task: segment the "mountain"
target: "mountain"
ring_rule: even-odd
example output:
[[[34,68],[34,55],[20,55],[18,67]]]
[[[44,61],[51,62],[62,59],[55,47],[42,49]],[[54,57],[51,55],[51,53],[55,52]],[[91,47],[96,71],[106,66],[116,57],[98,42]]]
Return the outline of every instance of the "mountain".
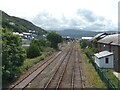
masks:
[[[69,36],[73,38],[79,38],[87,36],[96,36],[94,35],[98,34],[98,32],[90,31],[80,30],[76,30],[69,29],[65,30],[55,31],[56,32],[64,37]],[[55,30],[50,30],[53,31]]]
[[[72,37],[73,38],[78,38],[85,37],[89,37],[97,35],[99,33],[103,33],[99,31],[100,32],[86,30],[75,30],[71,29],[67,29],[65,30],[58,30],[60,31],[56,30],[50,30],[50,33],[52,31],[56,32],[61,35],[65,37],[68,36]],[[105,33],[111,34],[112,33],[116,33],[113,31],[108,31]]]
[[[29,32],[29,30],[34,31],[39,35],[42,35],[47,33],[48,32],[43,29],[37,26],[36,26],[30,22],[24,19],[18,18],[19,17],[10,16],[4,12],[2,11],[0,9],[0,12],[2,12],[2,27],[4,28],[8,28],[8,29],[13,31],[16,32]]]

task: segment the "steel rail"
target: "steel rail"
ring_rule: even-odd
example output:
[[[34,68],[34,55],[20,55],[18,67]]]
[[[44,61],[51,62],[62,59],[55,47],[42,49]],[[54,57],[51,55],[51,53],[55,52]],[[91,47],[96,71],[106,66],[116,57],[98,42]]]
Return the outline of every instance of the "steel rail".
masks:
[[[52,81],[52,80],[55,76],[63,62],[68,54],[70,50],[70,48],[67,53],[65,55],[65,57],[64,57],[59,65],[55,67],[55,69],[56,67],[55,72],[51,77],[46,85],[45,84],[44,90],[46,90],[49,86]]]
[[[71,47],[66,54],[62,61],[56,69],[55,72],[51,77],[46,85],[45,84],[44,90],[47,90],[45,89],[49,88],[50,84],[51,84],[53,79],[57,73],[59,71],[60,67],[64,61],[68,54],[70,57],[69,53],[71,52]]]
[[[68,65],[68,63],[70,59],[71,54],[73,50],[73,46],[69,56],[67,60],[67,62],[63,70],[61,75],[60,76],[59,80],[57,84],[56,89],[57,90],[59,89],[64,75],[67,67]]]
[[[78,61],[79,63],[79,67],[80,77],[81,85],[81,89],[83,90],[84,87],[83,84],[82,72],[80,64],[81,64],[80,58],[81,58],[80,52],[78,48],[77,49],[77,57],[79,53]]]
[[[58,54],[57,52],[57,55],[54,56],[49,58],[49,59],[44,62],[33,71],[31,72],[21,80],[19,82],[9,89],[10,90],[12,90],[18,85],[22,82],[28,77],[38,70],[39,68],[43,66],[47,63],[48,63],[45,68],[44,67],[42,71],[41,69],[41,72],[39,74],[51,63],[63,52],[61,50]],[[50,62],[50,60],[51,60],[51,61]],[[35,75],[35,77],[36,77],[36,76]],[[30,81],[31,81],[31,80],[30,79]],[[28,83],[29,85],[29,82]],[[24,87],[23,86],[23,88],[24,88]]]

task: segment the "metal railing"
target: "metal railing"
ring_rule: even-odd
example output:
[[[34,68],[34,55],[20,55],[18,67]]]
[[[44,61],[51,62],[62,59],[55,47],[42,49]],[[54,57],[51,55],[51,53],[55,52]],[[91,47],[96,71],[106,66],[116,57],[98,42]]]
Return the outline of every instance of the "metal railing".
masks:
[[[93,58],[87,53],[85,53],[86,55],[89,59],[89,60],[92,64],[99,75],[101,79],[106,85],[108,89],[109,90],[109,89],[112,90],[116,90],[117,88],[115,86],[108,78],[101,69],[101,67],[100,69],[96,63],[95,63]]]

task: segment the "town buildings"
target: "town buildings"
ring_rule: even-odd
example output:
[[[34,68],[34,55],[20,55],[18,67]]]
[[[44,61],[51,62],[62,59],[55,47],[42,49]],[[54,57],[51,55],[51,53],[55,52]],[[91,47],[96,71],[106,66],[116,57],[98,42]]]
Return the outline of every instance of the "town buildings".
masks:
[[[108,35],[101,39],[97,41],[97,43],[98,47],[97,47],[99,52],[105,51],[112,52],[114,56],[113,61],[114,59],[113,63],[114,65],[113,69],[118,72],[120,72],[120,34],[111,34],[113,35]]]

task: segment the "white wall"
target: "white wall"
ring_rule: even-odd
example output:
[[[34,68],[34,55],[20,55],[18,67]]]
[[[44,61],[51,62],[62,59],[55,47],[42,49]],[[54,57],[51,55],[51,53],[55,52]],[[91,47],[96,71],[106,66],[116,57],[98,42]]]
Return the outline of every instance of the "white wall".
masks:
[[[114,59],[112,54],[111,56],[107,56],[99,59],[97,58],[95,58],[95,61],[98,66],[102,68],[113,68],[113,61]],[[107,64],[105,61],[107,57],[109,60],[109,62]]]
[[[95,58],[95,62],[100,68],[100,61],[96,56]]]

